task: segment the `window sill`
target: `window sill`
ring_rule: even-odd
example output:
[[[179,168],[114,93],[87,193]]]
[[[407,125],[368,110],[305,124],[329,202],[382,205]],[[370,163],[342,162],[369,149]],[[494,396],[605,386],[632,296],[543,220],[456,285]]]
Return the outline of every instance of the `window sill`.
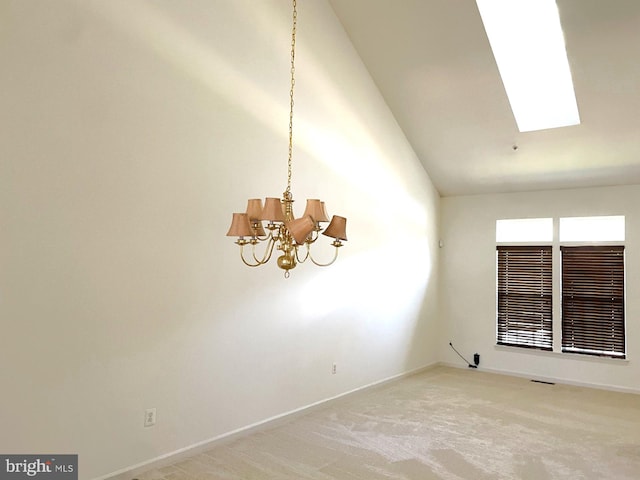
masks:
[[[623,358],[602,357],[576,353],[566,353],[555,351],[548,351],[530,348],[501,345],[494,345],[494,350],[514,353],[518,353],[537,356],[549,357],[559,359],[565,359],[590,362],[611,364],[612,365],[624,365],[629,363],[629,357],[622,359]]]

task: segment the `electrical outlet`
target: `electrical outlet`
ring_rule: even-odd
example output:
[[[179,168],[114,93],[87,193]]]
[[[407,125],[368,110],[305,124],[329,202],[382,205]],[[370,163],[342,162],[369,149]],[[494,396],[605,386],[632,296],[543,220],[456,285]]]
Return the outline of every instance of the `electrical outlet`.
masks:
[[[156,408],[150,408],[145,410],[145,415],[144,426],[146,427],[150,427],[156,424]]]
[[[332,374],[336,374],[337,372],[337,364],[335,363],[333,363],[332,368]]]

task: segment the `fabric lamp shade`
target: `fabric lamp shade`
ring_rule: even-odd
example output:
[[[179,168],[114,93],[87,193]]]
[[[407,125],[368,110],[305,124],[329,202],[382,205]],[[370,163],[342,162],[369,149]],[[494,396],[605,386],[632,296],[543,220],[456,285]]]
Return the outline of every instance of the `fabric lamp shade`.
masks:
[[[307,199],[306,207],[303,216],[310,215],[315,222],[325,222],[329,221],[329,219],[324,208],[323,202],[317,199]]]
[[[330,223],[322,234],[339,240],[347,241],[346,230],[346,218],[341,216],[334,215]]]
[[[227,232],[226,236],[242,237],[255,235],[254,234],[250,224],[248,216],[246,213],[233,213],[232,222],[228,232]]]
[[[287,228],[295,240],[299,245],[304,244],[309,235],[315,228],[315,223],[310,215],[306,215],[298,219],[292,220],[286,223]]]
[[[263,210],[262,199],[249,199],[248,201],[247,208],[246,212],[251,222],[257,221],[261,221],[262,214]]]
[[[262,216],[263,208],[262,199],[249,199],[248,201],[246,213],[249,219],[252,229],[253,235],[258,236],[263,236],[266,234],[262,224],[261,218]]]
[[[282,204],[280,198],[269,197],[265,199],[265,203],[260,219],[263,220],[267,220],[273,222],[283,222],[285,221]]]
[[[329,221],[329,217],[328,214],[326,210],[325,202],[323,201],[321,201],[321,207],[323,219],[323,220],[320,221]]]

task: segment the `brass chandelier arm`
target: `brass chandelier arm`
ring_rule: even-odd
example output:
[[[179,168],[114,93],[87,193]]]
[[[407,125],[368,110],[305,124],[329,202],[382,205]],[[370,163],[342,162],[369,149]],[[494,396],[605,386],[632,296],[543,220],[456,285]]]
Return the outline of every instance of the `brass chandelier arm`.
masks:
[[[268,233],[270,234],[265,234],[264,236],[254,235],[253,238],[250,243],[257,244],[258,242],[262,242],[272,238],[272,233]]]
[[[316,229],[310,233],[305,243],[308,246],[314,243],[320,238],[319,235],[319,230]]]
[[[240,255],[241,259],[245,265],[252,267],[257,267],[268,263],[271,257],[276,241],[272,234],[267,237],[269,238],[265,252],[262,259],[259,259],[256,255],[255,246],[258,242],[251,241],[237,244],[240,246]],[[251,243],[251,254],[255,263],[251,263],[245,258],[244,253],[244,246]]]
[[[258,261],[257,265],[262,265],[268,263],[271,257],[276,241],[271,234],[269,238],[263,257],[261,260],[256,257],[256,253],[255,244],[252,244],[252,254],[253,258],[257,263]]]
[[[314,259],[309,248],[308,253],[308,255],[313,264],[317,266],[323,267],[332,265],[336,260],[338,256],[338,250],[340,246],[341,245],[336,245],[334,244],[335,249],[333,258],[330,262],[326,263],[320,263]]]
[[[263,264],[258,261],[258,262],[254,264],[250,263],[245,259],[244,254],[244,245],[240,245],[240,256],[242,261],[246,266],[253,267],[257,267],[262,265]]]
[[[302,264],[303,263],[308,259],[310,255],[310,251],[309,246],[310,245],[306,244],[306,252],[304,258],[300,259],[299,254],[299,246],[295,248],[295,252],[296,258],[298,263]]]

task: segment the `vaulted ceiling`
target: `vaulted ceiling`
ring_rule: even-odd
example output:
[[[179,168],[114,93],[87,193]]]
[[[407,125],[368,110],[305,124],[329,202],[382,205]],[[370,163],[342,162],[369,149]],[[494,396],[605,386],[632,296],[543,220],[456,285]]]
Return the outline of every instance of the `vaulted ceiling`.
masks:
[[[581,118],[579,126],[523,133],[518,131],[476,4],[474,0],[329,0],[387,103],[442,196],[496,192],[539,190],[624,184],[640,184],[640,0],[557,0]]]

